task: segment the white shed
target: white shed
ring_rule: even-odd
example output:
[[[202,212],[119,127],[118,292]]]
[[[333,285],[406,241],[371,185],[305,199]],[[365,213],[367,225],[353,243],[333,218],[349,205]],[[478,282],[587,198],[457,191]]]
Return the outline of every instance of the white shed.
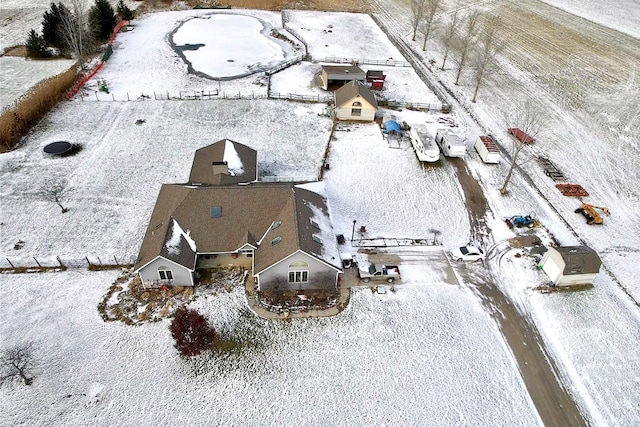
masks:
[[[569,246],[565,247],[551,247],[544,255],[538,265],[556,286],[565,286],[591,284],[598,273],[602,263],[596,252],[592,249],[586,246]]]

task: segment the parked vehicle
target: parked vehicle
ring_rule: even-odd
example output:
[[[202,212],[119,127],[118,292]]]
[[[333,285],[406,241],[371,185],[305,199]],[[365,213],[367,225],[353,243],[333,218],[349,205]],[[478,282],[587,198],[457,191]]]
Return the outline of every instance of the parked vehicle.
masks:
[[[484,252],[481,248],[472,245],[468,245],[459,248],[453,249],[451,253],[453,260],[458,261],[477,261],[484,260],[486,256]]]
[[[592,225],[599,225],[603,224],[603,217],[597,212],[600,211],[608,216],[610,213],[609,209],[605,207],[595,206],[587,203],[583,203],[580,207],[575,210],[575,213],[581,213],[587,220],[587,224]]]
[[[410,139],[419,160],[425,162],[435,162],[439,160],[440,156],[440,151],[434,140],[433,136],[428,132],[427,127],[423,124],[411,124]]]
[[[466,152],[466,148],[465,144],[461,141],[459,136],[448,129],[439,129],[436,134],[435,140],[443,154],[448,157],[464,157]]]
[[[377,264],[370,263],[372,264],[366,264],[359,267],[358,271],[360,279],[364,282],[369,282],[374,279],[380,280],[384,280],[391,283],[400,278],[400,274],[397,266]]]
[[[484,136],[480,135],[477,139],[474,146],[480,157],[484,163],[495,164],[499,163],[500,157],[500,153],[495,143],[495,142],[491,136]]]
[[[540,225],[539,221],[535,217],[535,212],[525,216],[518,215],[510,217],[505,219],[505,221],[510,228],[517,227],[526,227],[528,228],[539,227]]]

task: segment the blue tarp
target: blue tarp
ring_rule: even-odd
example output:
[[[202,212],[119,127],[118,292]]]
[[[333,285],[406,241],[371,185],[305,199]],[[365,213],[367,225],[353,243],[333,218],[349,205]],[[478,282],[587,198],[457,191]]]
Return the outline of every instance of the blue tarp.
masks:
[[[390,133],[394,132],[400,134],[401,132],[401,128],[397,121],[391,120],[389,120],[383,124],[385,129],[385,133]]]

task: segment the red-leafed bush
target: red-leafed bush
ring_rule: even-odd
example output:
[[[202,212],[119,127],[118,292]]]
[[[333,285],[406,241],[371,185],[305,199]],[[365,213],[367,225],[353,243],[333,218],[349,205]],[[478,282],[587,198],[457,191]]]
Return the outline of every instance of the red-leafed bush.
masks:
[[[196,311],[185,308],[181,308],[175,312],[175,317],[170,328],[173,337],[175,341],[175,345],[181,355],[186,357],[199,355],[203,352],[212,348],[217,341],[217,335],[214,329],[209,326],[206,319]]]

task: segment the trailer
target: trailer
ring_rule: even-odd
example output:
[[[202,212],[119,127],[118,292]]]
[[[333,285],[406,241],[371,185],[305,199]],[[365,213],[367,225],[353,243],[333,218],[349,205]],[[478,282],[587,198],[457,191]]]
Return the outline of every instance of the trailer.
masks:
[[[500,153],[497,146],[495,142],[491,136],[484,136],[480,135],[477,139],[474,146],[480,157],[484,163],[495,164],[499,163]]]
[[[416,155],[421,162],[437,162],[440,157],[440,152],[438,146],[435,144],[433,136],[428,132],[427,127],[423,124],[411,124],[410,139],[415,151]]]
[[[444,156],[449,157],[458,157],[463,158],[466,152],[466,148],[465,144],[461,140],[459,136],[448,129],[439,129],[436,134],[435,141],[438,145]]]

